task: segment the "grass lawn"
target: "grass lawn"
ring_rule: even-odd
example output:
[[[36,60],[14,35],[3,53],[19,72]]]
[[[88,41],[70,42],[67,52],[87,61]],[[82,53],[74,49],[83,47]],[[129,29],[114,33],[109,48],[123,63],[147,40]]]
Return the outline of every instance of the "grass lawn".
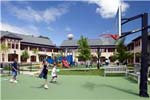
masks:
[[[92,69],[88,70],[81,70],[75,69],[77,70],[61,70],[57,73],[60,75],[103,75],[103,70]]]
[[[92,75],[97,76],[103,76],[104,75],[103,72],[105,70],[101,69],[88,69],[90,70],[84,69],[86,70],[82,69],[83,70],[79,69],[77,69],[71,70],[73,69],[63,70],[61,68],[59,72],[56,72],[60,75],[90,75],[94,76]],[[113,74],[107,74],[107,76],[112,76],[110,77],[115,76],[125,76],[125,74],[115,73],[111,73]],[[48,72],[51,73],[51,71]]]
[[[32,76],[24,75],[19,75],[18,78],[19,79],[18,84],[9,83],[9,80],[10,76],[1,78],[1,91],[2,89],[1,95],[1,99],[4,100],[34,100],[32,99],[37,100],[41,99],[48,100],[84,100],[133,100],[149,100],[149,98],[143,98],[138,96],[138,84],[125,78],[126,77],[112,77],[94,76],[88,75],[84,76],[78,75],[59,75],[57,84],[51,83],[49,83],[49,89],[47,90],[43,89],[42,85],[44,81],[44,80]],[[150,89],[149,92],[150,94]]]

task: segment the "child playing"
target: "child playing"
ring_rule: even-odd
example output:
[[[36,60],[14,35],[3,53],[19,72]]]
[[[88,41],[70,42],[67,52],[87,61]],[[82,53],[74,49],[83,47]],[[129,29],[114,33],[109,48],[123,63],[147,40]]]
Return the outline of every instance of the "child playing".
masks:
[[[56,82],[57,76],[56,70],[57,71],[56,67],[56,63],[54,63],[54,66],[53,66],[51,74],[52,78],[50,82],[53,83],[51,82]]]
[[[11,66],[12,72],[12,79],[10,79],[10,83],[11,82],[17,83],[16,76],[17,78],[18,66],[17,59],[14,59],[14,61]]]
[[[43,61],[43,67],[40,75],[38,76],[41,78],[45,79],[45,81],[44,88],[47,89],[48,89],[47,80],[48,69],[47,62],[45,61]]]

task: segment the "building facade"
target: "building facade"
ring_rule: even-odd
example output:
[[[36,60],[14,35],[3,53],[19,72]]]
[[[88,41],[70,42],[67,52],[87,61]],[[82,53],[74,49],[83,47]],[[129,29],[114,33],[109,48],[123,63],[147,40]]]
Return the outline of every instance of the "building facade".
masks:
[[[79,61],[82,59],[78,58],[79,54],[78,51],[78,47],[77,40],[72,39],[64,40],[60,46],[60,48],[56,47],[56,46],[49,38],[41,36],[36,36],[19,34],[6,31],[1,31],[0,39],[0,43],[5,45],[5,46],[9,48],[6,50],[5,51],[1,45],[0,56],[0,62],[12,62],[15,58],[18,59],[18,62],[24,62],[28,63],[33,62],[37,63],[42,61],[47,57],[51,56],[52,57],[59,54],[59,55],[62,54],[64,55],[62,56],[73,55],[73,61]],[[108,38],[101,38],[99,39],[88,39],[88,43],[91,49],[92,59],[96,61],[96,60],[98,57],[98,55],[100,55],[100,59],[102,62],[105,61],[106,58],[111,60],[111,57],[115,51],[116,43],[115,45],[115,40]],[[24,59],[24,58],[22,55],[23,51],[24,52],[27,51],[29,55],[29,57],[28,59]],[[36,51],[38,52],[35,52]]]
[[[132,53],[133,53],[133,58],[128,60],[128,63],[134,63],[132,64],[136,63],[140,63],[141,61],[141,57],[142,53],[141,55],[142,47],[142,40],[141,36],[140,36],[136,38],[131,41],[127,46],[128,51]],[[148,39],[149,41],[148,46],[149,44],[148,48],[150,49],[150,33],[147,35],[149,35]],[[150,50],[149,51],[150,53]]]
[[[94,61],[94,58],[98,58],[98,52],[100,56],[100,59],[103,63],[105,60],[106,59],[110,59],[111,61],[111,57],[115,51],[116,43],[115,45],[115,40],[108,38],[103,38],[99,39],[88,39],[88,43],[91,49],[91,53]],[[66,56],[69,55],[73,55],[73,60],[78,62],[79,61],[81,60],[77,57],[79,56],[78,50],[78,46],[77,41],[79,40],[67,39],[69,40],[64,40],[61,45],[60,48],[64,51],[64,55]],[[95,60],[96,62],[96,59]]]
[[[18,34],[6,31],[1,31],[0,39],[0,43],[9,48],[6,51],[1,45],[0,58],[0,62],[11,62],[15,59],[14,58],[18,59],[18,62],[28,62],[26,63],[34,62],[38,63],[39,62],[46,58],[48,56],[52,56],[58,53],[58,48],[56,48],[56,45],[52,43],[52,42],[49,38],[41,36],[35,37],[37,36],[27,35]],[[27,53],[28,51],[29,57],[28,59],[23,59],[22,54],[26,49]],[[36,50],[38,52],[33,52]]]

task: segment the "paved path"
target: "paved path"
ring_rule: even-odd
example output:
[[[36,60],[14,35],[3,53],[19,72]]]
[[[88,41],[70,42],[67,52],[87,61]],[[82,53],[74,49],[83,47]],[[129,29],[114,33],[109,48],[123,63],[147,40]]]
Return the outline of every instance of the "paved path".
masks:
[[[90,69],[94,70],[92,69],[98,69],[96,68],[63,68],[65,69],[60,69],[60,71],[63,70],[92,70]],[[40,70],[32,72],[28,71],[22,71],[19,73],[23,74],[30,75],[35,75],[36,73],[40,73]],[[50,72],[52,69],[49,69]],[[59,68],[58,67],[58,69],[59,69]]]

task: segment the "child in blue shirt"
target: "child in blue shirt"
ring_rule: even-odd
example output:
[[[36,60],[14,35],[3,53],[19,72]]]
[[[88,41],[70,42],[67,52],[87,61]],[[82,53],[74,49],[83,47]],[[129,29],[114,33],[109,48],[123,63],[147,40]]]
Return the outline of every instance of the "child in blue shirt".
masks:
[[[10,79],[10,83],[11,82],[17,83],[16,76],[17,78],[18,66],[17,59],[14,59],[14,61],[11,66],[12,74],[12,79]]]

